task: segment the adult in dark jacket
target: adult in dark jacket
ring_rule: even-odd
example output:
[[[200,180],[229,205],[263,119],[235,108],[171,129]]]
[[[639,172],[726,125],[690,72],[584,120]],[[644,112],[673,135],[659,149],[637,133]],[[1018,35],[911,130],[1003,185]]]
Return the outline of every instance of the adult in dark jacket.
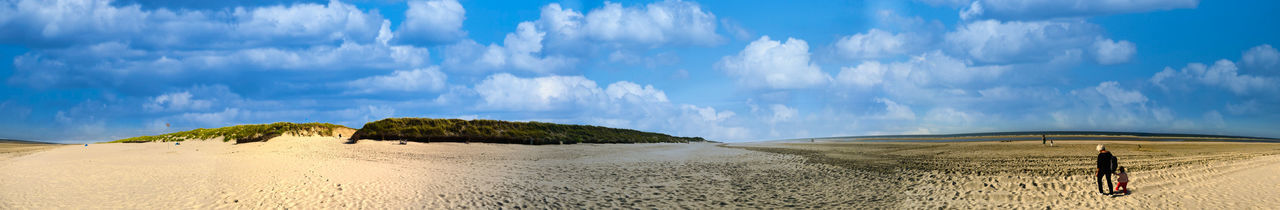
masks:
[[[1111,179],[1111,174],[1113,174],[1117,165],[1117,159],[1108,151],[1106,149],[1104,145],[1098,144],[1097,149],[1099,152],[1097,162],[1097,167],[1095,170],[1095,175],[1099,192],[1100,194],[1109,195],[1113,193],[1113,185]],[[1107,186],[1105,192],[1102,184],[1105,176]]]

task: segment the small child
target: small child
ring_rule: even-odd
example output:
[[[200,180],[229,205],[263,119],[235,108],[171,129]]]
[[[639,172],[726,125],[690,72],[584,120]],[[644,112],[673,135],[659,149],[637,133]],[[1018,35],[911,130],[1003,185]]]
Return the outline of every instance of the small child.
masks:
[[[1123,189],[1123,193],[1125,194],[1129,194],[1129,190],[1127,189],[1127,185],[1129,181],[1129,178],[1124,167],[1118,167],[1117,174],[1117,181],[1118,183],[1115,190],[1120,191],[1122,187]]]

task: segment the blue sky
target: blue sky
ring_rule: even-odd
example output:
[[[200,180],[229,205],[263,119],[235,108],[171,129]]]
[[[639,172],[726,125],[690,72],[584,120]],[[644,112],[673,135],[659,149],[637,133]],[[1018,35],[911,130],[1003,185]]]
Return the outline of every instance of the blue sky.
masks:
[[[2,0],[0,8],[0,72],[0,138],[72,142],[100,141],[207,127],[276,122],[332,122],[354,127],[386,117],[475,118],[602,125],[729,141],[857,135],[1044,130],[1147,131],[1280,137],[1280,76],[1279,29],[1273,26],[1280,4],[1272,1],[1082,1],[930,0],[908,1],[451,1],[82,1]]]

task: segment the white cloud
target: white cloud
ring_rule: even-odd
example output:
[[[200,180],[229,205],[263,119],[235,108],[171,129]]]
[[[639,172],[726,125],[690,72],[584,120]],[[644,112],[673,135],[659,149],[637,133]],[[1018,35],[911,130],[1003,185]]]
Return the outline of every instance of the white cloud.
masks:
[[[799,112],[797,109],[789,107],[785,105],[779,104],[774,104],[770,106],[770,108],[773,114],[768,120],[772,123],[793,121],[799,114]]]
[[[795,89],[813,87],[826,84],[831,78],[815,64],[811,62],[808,44],[802,40],[789,38],[784,42],[772,40],[767,36],[763,36],[759,39],[752,42],[736,55],[726,56],[717,63],[717,67],[725,71],[731,76],[737,78],[739,84],[747,87],[777,89]]]
[[[913,111],[908,106],[900,104],[896,102],[889,99],[883,98],[876,98],[875,101],[881,103],[885,105],[885,112],[882,114],[875,117],[877,118],[887,120],[915,120],[916,117]]]
[[[1145,95],[1136,90],[1131,90],[1121,87],[1119,83],[1114,81],[1107,81],[1095,86],[1070,91],[1076,102],[1067,107],[1065,111],[1060,111],[1066,115],[1054,115],[1060,122],[1076,128],[1106,129],[1111,130],[1129,128],[1156,128],[1160,125],[1152,122],[1167,122],[1171,120],[1163,108],[1153,106]]]
[[[114,41],[123,41],[131,45],[149,49],[154,48],[174,49],[197,48],[256,47],[272,45],[298,45],[330,43],[336,41],[373,42],[379,28],[384,19],[376,13],[362,11],[354,6],[337,1],[330,1],[327,5],[306,3],[250,8],[237,7],[229,10],[185,10],[173,11],[166,9],[144,10],[139,5],[113,6],[110,1],[101,0],[89,1],[48,1],[22,0],[3,5],[5,10],[14,11],[0,14],[0,28],[7,32],[0,35],[0,41],[21,43],[39,46],[66,46]]]
[[[923,119],[925,124],[936,129],[943,128],[948,128],[945,130],[953,130],[957,132],[964,132],[968,129],[971,133],[975,128],[975,124],[980,120],[984,120],[990,122],[995,120],[986,119],[987,116],[978,112],[968,112],[949,107],[936,107],[927,112]]]
[[[729,120],[735,116],[735,113],[731,111],[718,111],[711,107],[701,107],[693,105],[684,104],[678,106],[678,112],[672,117],[664,119],[650,119],[653,121],[664,123],[667,130],[672,130],[676,135],[687,136],[702,136],[711,140],[742,140],[754,137],[747,128],[735,126],[727,125]]]
[[[169,93],[154,97],[150,103],[144,104],[144,109],[151,111],[180,110],[193,109],[205,109],[211,106],[211,102],[207,100],[193,100],[190,92],[181,92]]]
[[[493,111],[513,111],[525,113],[552,112],[563,118],[551,120],[573,123],[590,122],[618,127],[665,132],[680,135],[736,140],[749,137],[747,129],[726,124],[735,114],[730,111],[718,111],[711,107],[702,107],[685,104],[674,104],[669,102],[664,92],[649,85],[642,86],[626,81],[615,82],[603,88],[599,87],[596,82],[580,76],[549,76],[529,78],[521,78],[505,73],[492,75],[473,88],[480,98],[478,108]]]
[[[1126,90],[1120,87],[1117,82],[1111,81],[1101,83],[1093,88],[1098,93],[1105,97],[1107,103],[1112,106],[1123,106],[1133,104],[1142,104],[1148,101],[1148,98],[1139,92]]]
[[[1238,104],[1236,103],[1227,103],[1225,107],[1228,113],[1236,115],[1240,115],[1256,113],[1260,111],[1260,103],[1256,100],[1248,100]]]
[[[243,111],[237,108],[227,108],[219,112],[195,113],[185,113],[172,118],[175,120],[195,125],[206,126],[222,126],[229,125],[242,119],[246,116],[252,115],[253,111]]]
[[[233,93],[226,85],[198,85],[179,91],[175,91],[148,98],[142,105],[143,109],[150,112],[196,111],[202,111],[213,107],[216,105],[220,106],[239,105],[242,101],[240,95]]]
[[[1050,61],[1061,55],[1074,51],[1078,51],[1093,44],[1102,30],[1100,26],[1082,21],[1035,21],[1031,22],[1015,21],[1003,22],[992,20],[970,22],[958,27],[955,31],[947,33],[944,38],[945,42],[951,50],[970,57],[978,61],[996,63],[1033,62]]]
[[[350,93],[375,93],[385,91],[418,92],[425,91],[433,92],[442,90],[445,88],[447,76],[436,67],[425,68],[409,70],[397,70],[388,75],[368,77],[355,80],[345,83],[351,89]]]
[[[664,92],[655,88],[651,85],[639,86],[641,85],[626,81],[621,81],[608,85],[604,92],[608,95],[609,99],[616,101],[626,101],[632,103],[658,103],[669,102]]]
[[[990,18],[1006,20],[1048,19],[1066,17],[1081,17],[1166,10],[1189,8],[1195,8],[1199,0],[1089,0],[1072,1],[1052,0],[977,0],[961,11],[961,19],[986,19]]]
[[[908,35],[902,33],[896,34],[877,29],[872,29],[867,32],[843,37],[836,41],[835,45],[837,53],[848,59],[869,59],[889,57],[902,54],[908,52],[909,44],[918,40],[909,40]]]
[[[735,38],[735,39],[740,40],[750,40],[753,35],[749,30],[736,21],[726,18],[721,18],[720,24],[725,28],[723,29]]]
[[[8,79],[11,84],[20,84],[38,88],[55,87],[117,87],[145,83],[154,85],[187,81],[210,82],[218,77],[201,77],[211,75],[237,75],[237,72],[258,70],[273,71],[279,70],[294,71],[332,71],[356,68],[377,69],[414,68],[425,65],[428,53],[426,49],[406,46],[389,46],[378,44],[344,43],[336,47],[322,45],[299,49],[277,48],[259,48],[224,50],[165,51],[142,51],[123,45],[99,52],[70,49],[44,50],[31,52],[14,58],[14,75]]]
[[[486,70],[498,70],[513,69],[544,73],[550,73],[567,69],[577,62],[576,59],[559,55],[549,55],[543,52],[542,41],[547,32],[539,31],[532,22],[523,22],[518,25],[516,32],[507,34],[501,47],[492,43],[486,47],[469,40],[452,45],[446,48],[445,66],[465,69]]]
[[[482,98],[482,107],[492,109],[540,111],[558,109],[567,109],[577,106],[595,105],[595,103],[602,102],[603,92],[593,81],[581,76],[552,76],[533,78],[529,79],[516,77],[510,74],[503,73],[490,76],[479,84],[475,85],[475,90]]]
[[[594,42],[602,42],[607,45],[639,45],[647,47],[655,47],[666,44],[687,45],[713,45],[721,42],[723,38],[716,34],[716,19],[713,13],[703,11],[697,3],[672,0],[647,4],[642,7],[625,7],[618,3],[606,2],[604,6],[593,10],[584,15],[577,11],[561,7],[559,3],[551,3],[541,9],[541,19],[536,21],[543,30],[550,32],[552,41],[557,43],[552,45],[568,45],[568,47],[578,47],[582,45],[603,44]]]
[[[892,76],[904,81],[910,81],[918,85],[926,85],[932,83],[937,83],[945,85],[960,85],[970,83],[974,81],[992,79],[998,76],[1009,68],[1002,66],[972,66],[970,62],[949,56],[939,51],[934,51],[915,56],[905,62],[893,64],[890,71]]]
[[[881,63],[874,61],[869,61],[852,68],[848,67],[843,67],[835,79],[837,84],[862,88],[868,88],[882,83],[884,79],[885,75],[888,70],[889,65],[882,65]]]
[[[711,45],[719,42],[721,38],[716,32],[716,19],[714,15],[701,9],[697,3],[672,0],[647,4],[644,8],[632,7],[624,7],[618,3],[606,2],[604,7],[593,10],[585,15],[584,32],[593,39],[602,41],[633,42],[654,45],[664,43],[681,43]]]
[[[1278,51],[1269,44],[1264,44],[1259,46],[1254,47],[1243,53],[1241,61],[1244,65],[1252,70],[1258,71],[1257,73],[1276,75],[1280,74],[1280,51]]]
[[[1190,63],[1179,71],[1169,67],[1167,67],[1162,71],[1155,74],[1149,81],[1153,84],[1165,90],[1191,90],[1191,84],[1200,84],[1208,86],[1224,88],[1238,95],[1244,95],[1257,92],[1273,92],[1277,90],[1276,82],[1276,78],[1250,75],[1243,75],[1238,72],[1238,67],[1232,62],[1224,59],[1215,62],[1211,67],[1200,63]]]
[[[1010,66],[997,65],[991,66],[975,66],[968,61],[955,58],[938,51],[932,51],[915,56],[911,56],[908,60],[890,63],[881,63],[877,61],[867,61],[854,67],[844,67],[835,79],[835,87],[851,87],[854,92],[870,90],[878,90],[881,95],[896,99],[902,99],[920,104],[937,104],[968,103],[973,100],[986,100],[991,98],[977,95],[981,89],[1004,83],[990,83],[1001,77],[1010,70]]]
[[[1109,39],[1104,39],[1099,37],[1095,42],[1092,47],[1093,52],[1097,62],[1104,65],[1123,63],[1129,61],[1136,52],[1136,47],[1133,43],[1126,40],[1116,41]]]
[[[668,45],[698,45],[707,46],[720,43],[723,38],[716,34],[716,19],[713,14],[702,10],[696,3],[670,0],[648,4],[642,7],[625,7],[620,4],[608,2],[601,8],[593,10],[585,15],[577,11],[561,7],[559,3],[551,3],[541,8],[540,19],[520,23],[514,32],[508,34],[502,45],[491,44],[487,46],[468,40],[446,47],[444,62],[445,69],[492,70],[516,69],[546,74],[572,69],[578,62],[594,55],[607,54],[615,61],[639,61],[622,54],[599,53],[604,52],[641,51]]]
[[[467,35],[466,31],[462,30],[463,23],[466,18],[466,13],[464,8],[455,0],[433,0],[425,1],[416,0],[408,2],[408,8],[405,14],[405,18],[396,31],[398,39],[404,42],[425,45],[455,41],[461,39]]]

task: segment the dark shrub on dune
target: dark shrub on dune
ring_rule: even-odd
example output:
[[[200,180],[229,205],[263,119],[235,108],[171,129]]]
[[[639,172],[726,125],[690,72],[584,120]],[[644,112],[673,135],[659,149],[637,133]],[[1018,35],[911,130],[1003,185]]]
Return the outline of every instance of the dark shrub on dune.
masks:
[[[390,118],[364,124],[352,137],[352,141],[364,139],[375,140],[403,140],[419,142],[474,142],[495,143],[540,144],[607,143],[674,143],[703,142],[707,140],[699,137],[677,137],[659,133],[585,125],[574,125],[537,122],[515,122],[491,120],[432,119],[428,118]]]

